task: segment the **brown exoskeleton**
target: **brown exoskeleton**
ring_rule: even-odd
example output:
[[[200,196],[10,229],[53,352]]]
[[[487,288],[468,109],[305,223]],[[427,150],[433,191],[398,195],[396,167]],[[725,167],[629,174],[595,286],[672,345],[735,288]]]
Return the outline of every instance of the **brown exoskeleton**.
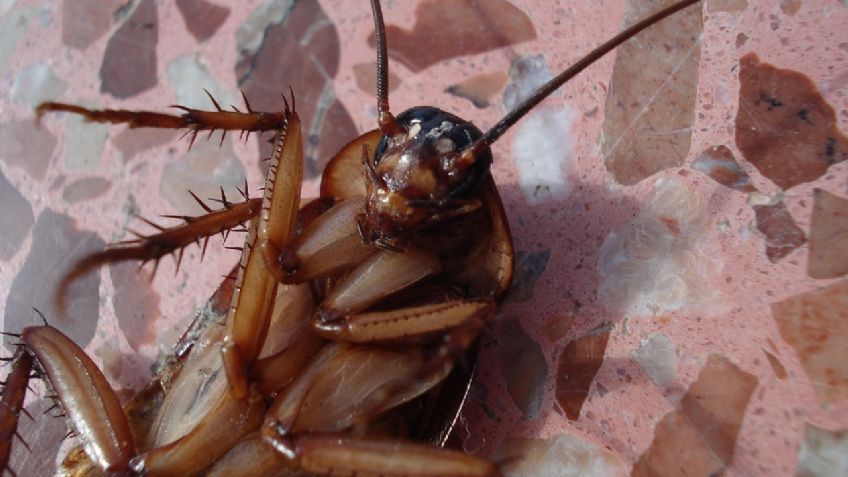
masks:
[[[62,103],[42,103],[37,113],[66,111],[93,121],[175,129],[274,132],[272,154],[263,197],[233,204],[157,234],[111,247],[82,259],[66,276],[60,291],[75,278],[106,263],[128,260],[156,260],[210,235],[248,223],[248,234],[234,281],[226,305],[183,357],[178,376],[154,384],[152,395],[161,390],[161,403],[145,394],[124,409],[100,371],[72,341],[50,326],[28,327],[20,335],[23,347],[4,395],[5,409],[20,409],[31,356],[63,406],[87,456],[69,465],[79,475],[95,470],[111,475],[295,475],[299,472],[336,475],[500,476],[494,463],[442,447],[464,396],[449,384],[467,382],[468,367],[454,365],[469,351],[512,282],[513,250],[505,214],[489,170],[493,158],[489,148],[510,126],[575,74],[642,29],[698,0],[681,1],[624,31],[551,81],[485,133],[466,121],[433,107],[415,107],[394,117],[388,103],[386,43],[379,1],[372,0],[378,51],[378,129],[355,139],[338,153],[323,172],[322,197],[301,207],[302,138],[293,96],[280,113],[241,112],[185,110],[181,116],[139,111],[93,110]],[[7,449],[15,426],[12,418],[0,420]],[[138,415],[149,407],[158,407],[152,424]]]

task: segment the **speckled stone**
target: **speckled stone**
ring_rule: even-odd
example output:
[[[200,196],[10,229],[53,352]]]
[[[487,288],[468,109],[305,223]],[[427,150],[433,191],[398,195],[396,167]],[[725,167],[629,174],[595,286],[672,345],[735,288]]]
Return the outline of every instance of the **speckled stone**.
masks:
[[[604,356],[611,331],[610,326],[605,324],[575,339],[567,344],[559,356],[556,374],[556,389],[555,393],[557,402],[565,415],[571,420],[579,419],[583,404],[588,396],[596,375],[604,360]]]
[[[0,160],[13,167],[23,169],[29,175],[38,181],[44,179],[51,161],[53,152],[57,144],[57,139],[49,130],[36,128],[32,120],[17,120],[0,125]]]
[[[112,24],[114,16],[123,3],[119,0],[77,0],[67,3],[62,10],[61,24],[62,28],[62,40],[65,45],[78,50],[84,50],[90,46],[107,33]]]
[[[91,273],[74,282],[67,291],[68,306],[64,313],[57,309],[54,298],[59,280],[76,261],[86,254],[103,248],[106,243],[95,234],[79,230],[69,217],[48,209],[39,214],[32,231],[33,243],[26,261],[11,283],[5,305],[4,332],[17,333],[26,326],[40,324],[40,319],[32,308],[37,308],[49,319],[49,323],[63,332],[82,347],[86,347],[93,337],[99,320],[99,295],[100,273]]]
[[[124,161],[130,161],[136,156],[149,150],[166,144],[178,136],[177,132],[171,130],[161,129],[132,129],[128,128],[113,136],[110,140],[115,147],[121,152]]]
[[[495,462],[505,462],[501,470],[505,477],[533,477],[543,475],[553,477],[574,477],[588,475],[600,477],[611,477],[624,474],[626,470],[622,462],[612,453],[598,445],[575,435],[564,434],[546,439],[534,439],[512,438],[505,440],[494,455]]]
[[[501,370],[513,403],[521,410],[523,421],[533,421],[539,417],[544,394],[544,387],[548,374],[548,370],[544,355],[541,350],[538,343],[526,334],[517,320],[506,318],[499,321],[498,329],[498,338]]]
[[[634,466],[632,476],[714,475],[723,471],[732,461],[736,445],[736,441],[746,409],[758,382],[757,377],[741,370],[725,357],[718,355],[711,355],[698,377],[684,397],[679,410],[665,415],[658,424],[652,445],[639,459]]]
[[[176,0],[176,4],[182,15],[188,30],[198,41],[204,41],[212,37],[226,20],[230,13],[230,9],[226,7],[204,0]]]
[[[692,164],[692,168],[706,174],[714,180],[719,183],[734,190],[741,192],[754,192],[756,189],[751,182],[749,175],[742,169],[736,160],[732,151],[727,146],[721,145],[712,147],[702,152]]]
[[[55,409],[51,410],[54,402],[46,397],[37,398],[26,404],[25,409],[30,415],[48,417],[44,419],[32,420],[27,418],[19,419],[18,433],[30,446],[29,450],[23,446],[12,446],[10,461],[11,469],[24,469],[34,476],[51,476],[56,474],[57,467],[56,461],[44,457],[55,455],[59,451],[62,440],[54,437],[58,435],[64,436],[67,432],[67,426],[60,418],[52,418]]]
[[[748,6],[748,0],[706,0],[707,11],[711,13],[716,12],[738,13],[744,11]]]
[[[4,32],[3,40],[0,44],[0,73],[3,73],[21,38],[27,31],[33,19],[33,15],[35,12],[33,8],[27,8],[25,9],[19,9],[0,16],[0,31]]]
[[[676,346],[668,337],[660,333],[655,333],[642,340],[639,347],[634,353],[634,357],[652,381],[659,387],[664,388],[669,386],[674,383],[677,378],[678,359]]]
[[[104,53],[100,71],[101,91],[117,98],[129,98],[152,88],[157,84],[157,59],[158,27],[157,8],[154,0],[141,0],[132,13],[115,32],[110,39]]]
[[[377,66],[376,62],[371,62],[354,65],[352,69],[352,73],[356,79],[356,83],[360,90],[373,96],[376,98],[377,70]],[[401,82],[400,78],[395,74],[393,70],[390,70],[388,79],[389,91],[390,94],[400,86]]]
[[[467,99],[478,108],[486,108],[491,104],[504,87],[507,81],[507,76],[504,72],[496,71],[497,72],[479,74],[468,78],[461,82],[446,88],[445,92],[451,94]]]
[[[609,306],[618,306],[622,312],[635,316],[687,310],[695,313],[716,314],[723,310],[723,299],[719,290],[702,286],[715,275],[721,259],[708,260],[710,253],[703,241],[707,220],[703,203],[688,181],[679,177],[671,176],[657,182],[642,208],[629,224],[609,234],[602,245],[597,266],[601,284],[599,292]]]
[[[11,99],[27,104],[33,108],[43,101],[54,101],[60,98],[66,89],[66,83],[57,77],[48,63],[43,61],[32,64],[24,70],[16,77],[11,89],[10,94]]]
[[[64,165],[68,170],[92,172],[98,168],[101,160],[102,154],[108,135],[106,126],[99,124],[91,125],[79,116],[67,116],[66,120]]]
[[[243,188],[246,175],[243,163],[236,159],[233,149],[232,140],[226,139],[220,148],[216,139],[208,141],[199,139],[192,148],[179,159],[167,164],[159,186],[160,193],[180,214],[199,215],[205,212],[187,191],[191,191],[204,201],[210,198],[220,198],[220,188],[224,188],[225,194],[233,200],[238,200],[240,195],[235,188]]]
[[[0,170],[0,260],[8,261],[17,252],[33,225],[34,219],[32,207],[27,200],[15,187]]]
[[[156,328],[157,320],[162,317],[159,308],[159,296],[151,287],[150,271],[139,272],[138,267],[130,262],[109,266],[109,274],[115,293],[112,300],[119,326],[125,338],[132,349],[137,352],[143,345],[153,343],[157,337]]]
[[[756,229],[763,234],[765,241],[765,253],[769,260],[774,263],[779,261],[804,244],[806,240],[803,230],[798,226],[788,210],[785,203],[781,202],[770,205],[755,205],[754,209],[756,216]]]
[[[81,201],[92,200],[106,193],[111,188],[111,183],[106,179],[99,177],[89,177],[87,178],[81,178],[70,183],[64,187],[62,194],[64,200],[70,204],[73,204]]]
[[[848,241],[848,199],[830,193],[822,189],[815,189],[814,194],[814,204],[810,227],[808,273],[811,277],[820,279],[827,278],[836,278],[848,273],[848,249],[845,245]]]
[[[619,184],[632,185],[664,169],[681,165],[688,154],[691,138],[701,50],[698,39],[703,28],[702,14],[696,9],[689,9],[677,15],[674,25],[663,23],[640,34],[639,41],[629,42],[620,47],[605,108],[604,137],[602,149],[605,165]],[[633,23],[654,9],[654,3],[629,3],[626,18],[627,23]]]
[[[848,399],[848,349],[844,345],[848,340],[848,281],[842,281],[827,287],[798,295],[772,305],[773,316],[783,338],[795,351],[809,379],[816,383],[814,389],[822,405],[835,404]]]
[[[414,71],[420,71],[431,65],[457,56],[484,52],[534,39],[537,35],[533,25],[523,12],[507,1],[503,0],[491,0],[484,3],[471,4],[463,0],[426,0],[418,4],[415,13],[416,22],[410,31],[390,24],[386,26],[387,41],[394,45],[389,50],[389,57],[402,63]],[[372,35],[368,40],[373,46],[374,40]]]
[[[551,251],[543,251],[536,253],[521,251],[516,251],[514,284],[510,289],[506,300],[512,302],[519,302],[526,301],[532,298],[533,290],[538,279],[544,272],[551,254]]]
[[[315,177],[333,154],[356,135],[356,129],[345,106],[340,102],[331,86],[331,81],[338,71],[340,48],[336,27],[327,20],[325,12],[317,2],[297,2],[281,21],[267,26],[259,49],[242,57],[235,69],[241,86],[252,104],[276,105],[271,108],[282,110],[281,94],[287,92],[289,87],[295,92],[300,116],[304,130],[305,153],[307,162],[304,172],[306,178]],[[270,146],[263,142],[260,146],[260,158],[269,157]]]
[[[823,429],[813,425],[807,424],[804,434],[804,441],[798,453],[798,462],[796,473],[797,477],[804,477],[835,476],[848,474],[848,432],[836,432]]]
[[[736,120],[736,142],[746,159],[764,175],[786,190],[802,183],[811,181],[823,175],[833,165],[848,159],[848,139],[837,129],[835,112],[808,77],[800,72],[779,68],[759,60],[756,54],[745,55],[740,61],[740,105]]]

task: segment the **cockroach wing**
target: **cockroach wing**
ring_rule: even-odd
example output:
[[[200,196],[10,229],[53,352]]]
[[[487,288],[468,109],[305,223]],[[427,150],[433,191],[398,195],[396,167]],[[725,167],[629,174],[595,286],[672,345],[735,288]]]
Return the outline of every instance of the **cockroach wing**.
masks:
[[[263,359],[281,352],[293,345],[296,340],[300,339],[302,334],[308,326],[311,315],[314,308],[313,298],[308,284],[299,285],[278,285],[275,303],[267,336],[259,355],[259,359]]]
[[[194,345],[179,375],[166,395],[151,429],[147,447],[160,447],[171,443],[186,435],[204,419],[219,396],[227,391],[226,377],[222,370],[221,353],[221,342],[225,329],[218,324],[211,324]]]
[[[444,378],[444,374],[433,374],[425,380],[420,379],[420,373],[424,363],[424,354],[416,348],[406,351],[348,344],[334,343],[324,348],[295,382],[272,406],[268,413],[263,431],[281,434],[311,432],[333,432],[345,430],[357,424],[368,421],[382,412],[408,402],[426,392]]]
[[[459,265],[453,267],[455,280],[469,284],[474,294],[478,296],[490,296],[498,302],[503,299],[510,286],[514,269],[514,251],[511,234],[505,211],[493,179],[490,175],[484,179],[479,192],[483,206],[480,213],[484,215],[483,221],[485,225],[475,234],[476,238],[472,239],[474,246],[469,252],[459,257],[454,263]]]

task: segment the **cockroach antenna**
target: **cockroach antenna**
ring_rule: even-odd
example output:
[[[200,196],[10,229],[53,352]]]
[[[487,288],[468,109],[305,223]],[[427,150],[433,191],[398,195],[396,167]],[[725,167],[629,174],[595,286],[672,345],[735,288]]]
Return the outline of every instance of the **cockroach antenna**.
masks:
[[[31,308],[38,314],[41,319],[43,325],[45,326],[49,326],[49,324],[45,316],[38,308],[34,307]]]
[[[692,5],[700,2],[702,0],[684,0],[667,7],[642,20],[621,32],[614,37],[595,49],[544,85],[505,116],[470,146],[463,151],[461,162],[474,161],[481,152],[496,141],[513,125],[537,105],[560,87],[596,61],[642,31],[669,16]]]
[[[376,94],[378,115],[377,124],[383,135],[374,151],[362,147],[362,161],[365,167],[366,195],[365,213],[357,217],[358,227],[364,240],[384,250],[403,250],[416,231],[438,222],[468,214],[480,208],[482,203],[474,196],[490,175],[489,170],[493,158],[490,146],[502,136],[504,132],[563,84],[619,45],[653,24],[700,0],[684,0],[659,11],[620,33],[594,50],[543,86],[485,133],[468,121],[438,108],[426,106],[415,106],[395,116],[390,111],[388,85],[388,64],[385,28],[379,0],[371,0],[375,31],[377,66]]]

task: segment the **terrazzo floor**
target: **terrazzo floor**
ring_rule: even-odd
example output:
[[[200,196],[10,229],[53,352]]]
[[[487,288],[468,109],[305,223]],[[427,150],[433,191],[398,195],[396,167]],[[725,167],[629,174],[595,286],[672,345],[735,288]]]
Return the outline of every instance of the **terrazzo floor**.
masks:
[[[482,334],[478,376],[456,431],[462,449],[503,462],[506,476],[637,475],[848,476],[848,138],[848,4],[843,0],[707,0],[629,42],[563,87],[495,144],[493,170],[514,237],[518,263],[513,287],[495,322]],[[154,361],[169,350],[239,256],[214,238],[202,263],[199,248],[188,248],[179,271],[165,259],[151,280],[152,268],[121,263],[76,282],[65,316],[51,302],[57,281],[78,256],[151,229],[134,217],[202,213],[186,189],[202,197],[237,196],[236,186],[262,187],[264,141],[200,137],[190,152],[177,131],[145,131],[88,123],[70,115],[49,115],[36,127],[34,106],[53,99],[101,108],[164,109],[173,104],[212,109],[205,88],[223,105],[241,105],[241,89],[256,110],[277,110],[291,85],[303,120],[307,158],[304,197],[317,195],[317,177],[330,156],[353,137],[375,127],[373,26],[367,2],[348,0],[179,0],[172,2],[148,0],[0,0],[0,313],[7,333],[38,322],[34,306],[88,351],[124,397],[148,381]],[[435,105],[488,128],[538,86],[626,25],[669,2],[634,0],[417,0],[384,2],[392,72],[391,104],[395,112],[420,104]],[[11,462],[18,475],[52,475],[65,426],[59,419],[23,420],[21,434],[33,451],[15,445]],[[35,417],[49,405],[42,395],[26,406]]]

